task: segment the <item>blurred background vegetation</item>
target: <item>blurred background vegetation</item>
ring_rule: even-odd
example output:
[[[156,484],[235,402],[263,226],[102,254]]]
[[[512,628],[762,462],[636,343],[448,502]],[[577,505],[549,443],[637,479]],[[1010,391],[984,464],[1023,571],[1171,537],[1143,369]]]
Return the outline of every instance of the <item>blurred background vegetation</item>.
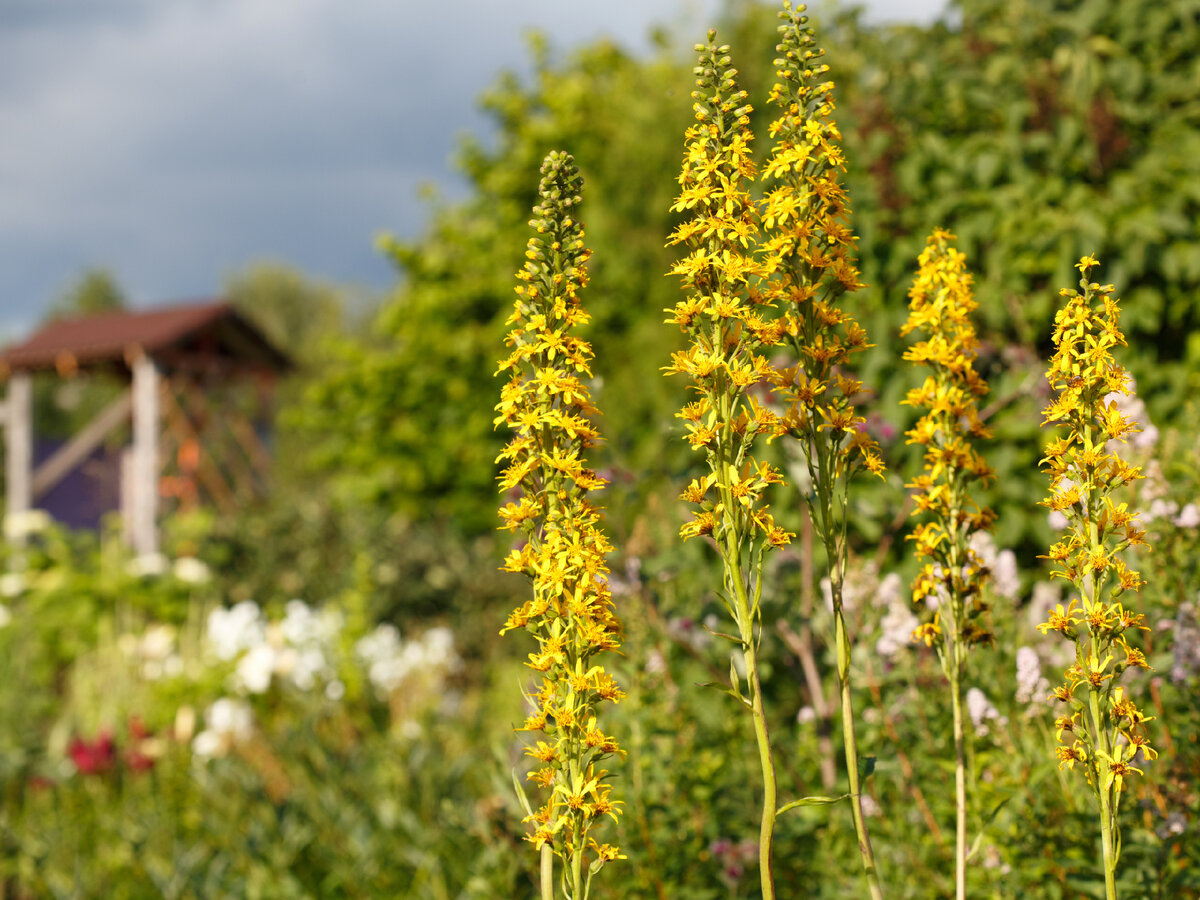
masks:
[[[166,571],[131,570],[113,536],[63,533],[35,522],[27,576],[0,584],[0,897],[530,897],[536,860],[522,834],[510,773],[521,769],[522,638],[496,635],[526,583],[496,571],[506,548],[495,530],[496,368],[543,155],[556,147],[573,152],[585,178],[584,218],[594,256],[586,295],[604,444],[592,461],[612,481],[604,500],[617,552],[610,562],[628,642],[615,670],[629,694],[609,728],[630,753],[617,782],[626,813],[611,835],[630,858],[604,871],[600,897],[708,898],[752,896],[756,803],[748,724],[726,697],[694,687],[729,670],[702,623],[717,612],[714,561],[700,544],[678,545],[678,492],[695,466],[674,422],[682,391],[658,373],[682,337],[661,321],[677,295],[665,242],[691,97],[691,35],[659,35],[657,52],[637,58],[604,41],[562,55],[534,36],[532,77],[503,76],[481,96],[496,136],[462,142],[458,162],[471,187],[466,200],[436,205],[420,238],[378,242],[397,267],[397,289],[373,310],[358,294],[270,263],[229,276],[227,294],[300,364],[281,396],[274,497],[239,517],[200,515],[170,523]],[[865,410],[891,469],[885,482],[860,486],[853,514],[856,664],[864,752],[876,756],[871,827],[889,897],[926,898],[952,892],[951,716],[935,658],[894,638],[905,617],[907,482],[920,466],[902,436],[913,415],[898,402],[920,376],[901,365],[899,332],[917,254],[933,226],[953,229],[976,277],[986,415],[997,436],[984,452],[1000,474],[985,501],[997,509],[996,560],[1012,576],[992,600],[997,648],[977,654],[971,679],[986,691],[973,754],[974,897],[1101,897],[1091,799],[1053,764],[1052,710],[1018,681],[1018,647],[1033,647],[1047,680],[1063,662],[1033,627],[1054,595],[1037,557],[1051,541],[1037,465],[1052,314],[1081,254],[1095,253],[1123,301],[1128,364],[1158,438],[1136,451],[1154,476],[1129,499],[1149,514],[1153,554],[1141,560],[1152,675],[1132,683],[1163,754],[1136,783],[1122,812],[1124,897],[1200,897],[1200,626],[1200,544],[1197,409],[1200,369],[1200,9],[1194,0],[958,0],[938,25],[867,26],[854,10],[822,6],[817,24],[837,91],[865,289],[849,302],[877,345],[861,366],[874,395]],[[780,496],[773,504],[802,538],[778,559],[765,611],[765,678],[780,751],[781,796],[830,793],[836,732],[819,558],[804,539],[803,512]],[[778,882],[785,893],[835,899],[859,892],[849,810],[836,806],[788,814],[778,829]],[[764,135],[776,6],[731,1],[718,32],[731,45]],[[57,311],[119,308],[123,293],[105,272],[88,272]],[[66,429],[71,415],[48,386],[38,395],[39,424]],[[222,645],[223,609],[242,609],[244,644]],[[329,626],[305,632],[296,599]]]

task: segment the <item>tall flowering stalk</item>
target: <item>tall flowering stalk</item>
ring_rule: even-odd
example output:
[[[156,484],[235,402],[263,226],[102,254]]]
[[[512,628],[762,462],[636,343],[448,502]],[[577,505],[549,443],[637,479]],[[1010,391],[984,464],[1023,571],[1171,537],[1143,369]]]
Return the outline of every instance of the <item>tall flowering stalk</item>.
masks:
[[[971,499],[970,487],[995,475],[973,446],[970,439],[991,437],[979,418],[975,399],[987,394],[987,385],[974,369],[978,340],[969,315],[978,307],[971,293],[971,276],[965,271],[965,256],[951,245],[954,235],[937,228],[919,258],[919,270],[909,294],[911,313],[900,334],[920,333],[924,338],[905,351],[904,360],[933,369],[921,386],[910,391],[903,403],[926,410],[906,438],[925,447],[923,473],[907,486],[914,491],[914,515],[924,519],[911,536],[917,560],[927,560],[912,586],[914,603],[932,597],[938,602],[932,620],[921,625],[913,635],[936,649],[951,690],[954,729],[956,818],[955,877],[957,900],[965,900],[966,843],[965,702],[967,660],[970,647],[993,639],[981,620],[986,610],[980,594],[989,570],[969,545],[972,534],[989,528],[995,515]]]
[[[581,376],[590,377],[591,347],[572,332],[590,319],[577,295],[587,282],[583,227],[575,216],[583,183],[569,153],[553,152],[545,158],[524,268],[520,272],[507,343],[513,350],[500,364],[498,372],[512,373],[497,407],[496,425],[504,423],[514,434],[500,457],[507,464],[500,478],[501,492],[519,492],[519,498],[500,509],[502,528],[521,534],[525,541],[506,558],[503,569],[530,577],[534,596],[511,614],[501,632],[525,628],[539,645],[526,664],[541,675],[541,687],[530,700],[534,707],[521,728],[541,737],[525,751],[539,764],[527,777],[545,791],[545,803],[535,811],[520,793],[533,829],[527,837],[542,852],[542,896],[553,898],[552,855],[563,861],[562,895],[570,900],[585,900],[593,874],[608,861],[621,857],[617,848],[591,838],[591,831],[605,815],[617,819],[620,801],[613,801],[604,760],[622,753],[615,739],[601,731],[596,711],[603,701],[618,702],[624,695],[596,657],[619,647],[621,627],[614,611],[607,579],[606,556],[612,549],[600,526],[600,513],[587,496],[605,482],[586,466],[583,453],[600,439],[590,420],[597,414]]]
[[[1135,514],[1112,498],[1117,489],[1141,477],[1140,471],[1107,448],[1139,429],[1111,397],[1129,393],[1127,371],[1112,358],[1113,349],[1126,343],[1119,326],[1119,308],[1112,285],[1092,283],[1087,275],[1099,262],[1087,255],[1076,265],[1081,273],[1080,290],[1063,289],[1066,302],[1056,315],[1053,339],[1056,349],[1046,376],[1056,395],[1045,410],[1043,424],[1055,423],[1060,429],[1041,462],[1051,481],[1050,496],[1041,503],[1067,518],[1065,533],[1046,555],[1054,567],[1052,575],[1069,581],[1074,588],[1066,609],[1059,604],[1039,630],[1057,632],[1074,645],[1075,661],[1051,696],[1067,705],[1067,711],[1055,720],[1060,768],[1081,770],[1098,802],[1107,899],[1116,899],[1115,873],[1120,851],[1117,815],[1126,777],[1142,772],[1134,762],[1157,758],[1144,729],[1148,719],[1117,682],[1128,668],[1149,668],[1142,651],[1131,645],[1130,638],[1145,627],[1143,615],[1126,609],[1119,599],[1129,590],[1138,591],[1144,582],[1118,555],[1129,547],[1146,543]]]
[[[709,473],[689,483],[681,498],[699,508],[680,532],[684,539],[708,535],[724,562],[722,599],[738,629],[732,638],[740,649],[747,685],[743,694],[735,665],[731,665],[731,692],[752,714],[764,787],[759,850],[763,898],[774,898],[771,857],[776,811],[775,771],[757,664],[760,641],[763,556],[767,549],[787,544],[792,536],[776,525],[762,497],[766,488],[783,480],[776,468],[751,456],[754,443],[760,435],[770,440],[783,427],[778,417],[760,404],[753,391],[767,381],[772,368],[763,353],[780,340],[780,325],[762,309],[766,301],[754,287],[764,273],[752,252],[758,232],[757,212],[748,190],[756,172],[751,157],[747,96],[737,88],[728,47],[715,45],[715,32],[709,32],[707,44],[698,44],[697,89],[693,94],[696,121],[688,131],[679,198],[671,209],[691,214],[670,236],[670,244],[687,246],[688,253],[671,271],[680,277],[686,297],[671,310],[667,321],[681,327],[691,342],[685,351],[675,353],[666,373],[688,375],[696,399],[682,409],[691,447],[703,453]]]
[[[863,390],[861,382],[842,370],[854,354],[870,347],[865,333],[852,316],[837,306],[839,296],[862,286],[853,255],[855,238],[848,224],[847,198],[841,180],[845,165],[834,116],[833,83],[820,80],[828,73],[801,4],[795,8],[785,0],[780,16],[777,79],[769,96],[780,112],[769,131],[776,144],[762,176],[773,184],[763,201],[765,263],[772,279],[768,293],[782,311],[779,323],[798,363],[776,374],[776,387],[790,407],[783,426],[801,442],[811,483],[807,505],[815,531],[825,546],[830,574],[845,753],[852,816],[871,897],[883,896],[862,806],[861,781],[850,682],[851,643],[843,610],[843,585],[847,558],[846,519],[849,480],[863,468],[882,477],[883,467],[875,442],[868,436],[851,401]]]

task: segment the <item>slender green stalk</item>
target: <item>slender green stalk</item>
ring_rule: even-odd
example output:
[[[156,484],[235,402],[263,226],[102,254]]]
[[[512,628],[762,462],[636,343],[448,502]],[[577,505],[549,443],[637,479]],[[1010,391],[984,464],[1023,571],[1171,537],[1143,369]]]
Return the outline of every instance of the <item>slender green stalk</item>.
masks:
[[[540,886],[541,900],[555,900],[553,871],[554,867],[554,854],[550,844],[543,844],[540,853]]]
[[[852,819],[869,891],[873,900],[881,900],[883,895],[863,808],[859,758],[857,744],[850,675],[851,643],[846,625],[842,600],[845,559],[844,554],[837,558],[840,562],[831,570],[831,591],[833,596],[835,640],[844,750],[846,761]]]
[[[956,673],[951,685],[955,755],[955,794],[956,816],[955,847],[956,870],[955,875],[955,892],[956,900],[965,900],[966,892],[966,822],[967,812],[965,762],[965,741],[963,707],[964,703],[964,689],[962,671],[956,667]]]
[[[1114,843],[1114,818],[1110,805],[1110,791],[1099,791],[1098,796],[1100,815],[1101,839],[1105,881],[1106,900],[1116,900],[1115,878],[1117,861]],[[1102,720],[1097,693],[1092,691],[1089,700],[1090,713],[1096,740],[1094,751],[1096,758],[1103,760],[1104,755],[1109,753],[1105,732],[1105,724]]]
[[[756,632],[757,616],[752,612],[744,583],[738,578],[734,583],[734,595],[744,660],[750,691],[750,702],[763,779],[763,795],[759,845],[760,877],[764,898],[774,897],[772,853],[777,804],[777,792],[776,777],[768,727],[763,703],[757,656],[759,636]]]

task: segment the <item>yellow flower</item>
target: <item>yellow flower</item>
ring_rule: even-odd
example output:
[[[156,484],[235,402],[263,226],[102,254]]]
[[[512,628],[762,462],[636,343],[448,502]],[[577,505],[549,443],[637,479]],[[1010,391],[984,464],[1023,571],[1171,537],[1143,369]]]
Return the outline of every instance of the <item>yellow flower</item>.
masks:
[[[923,473],[906,486],[914,491],[914,516],[928,517],[910,533],[916,558],[932,560],[913,586],[913,601],[919,601],[934,591],[933,571],[956,572],[955,577],[942,579],[946,595],[938,610],[948,621],[947,638],[937,644],[943,668],[954,690],[958,690],[965,671],[966,655],[958,646],[990,640],[990,633],[974,620],[982,611],[980,588],[989,574],[977,555],[968,549],[972,530],[988,527],[993,513],[979,506],[970,494],[972,484],[991,480],[993,472],[970,444],[969,437],[985,435],[974,400],[988,389],[973,367],[978,343],[970,315],[976,308],[964,255],[953,247],[954,236],[944,229],[936,229],[927,240],[909,296],[909,317],[901,330],[902,336],[917,332],[921,338],[904,353],[904,359],[932,368],[921,387],[909,392],[904,403],[922,408],[924,414],[907,434],[908,442],[925,446]],[[931,644],[933,634],[919,630],[913,637]]]
[[[785,416],[812,461],[827,456],[816,446],[828,444],[841,464],[858,467],[883,477],[884,466],[875,441],[856,428],[864,421],[854,410],[853,401],[862,383],[845,375],[851,356],[870,347],[865,333],[852,316],[834,303],[840,295],[863,287],[853,259],[856,239],[848,223],[850,209],[841,179],[846,165],[837,142],[841,138],[833,118],[832,82],[821,80],[829,67],[819,62],[824,52],[815,48],[800,8],[785,4],[779,49],[781,59],[771,97],[780,114],[769,128],[775,143],[762,176],[776,183],[767,190],[763,216],[767,273],[771,276],[766,294],[782,311],[789,325],[787,333],[799,365],[776,386],[793,410]],[[828,396],[825,386],[840,379],[838,395]]]
[[[1129,612],[1117,598],[1141,587],[1141,579],[1118,554],[1128,547],[1146,543],[1135,514],[1114,499],[1113,490],[1141,476],[1137,470],[1110,450],[1112,442],[1124,440],[1136,427],[1106,395],[1128,392],[1126,371],[1112,358],[1113,349],[1126,343],[1119,327],[1119,303],[1111,296],[1114,287],[1091,282],[1088,274],[1099,262],[1091,255],[1079,260],[1080,288],[1062,291],[1065,303],[1056,313],[1053,336],[1055,350],[1046,378],[1056,394],[1045,408],[1042,420],[1063,430],[1050,440],[1041,464],[1050,479],[1050,493],[1041,505],[1066,514],[1066,531],[1045,557],[1052,564],[1052,575],[1070,581],[1075,595],[1065,611],[1060,604],[1038,628],[1044,633],[1057,632],[1074,644],[1075,663],[1066,670],[1066,683],[1055,689],[1054,696],[1075,706],[1074,714],[1056,719],[1058,740],[1062,742],[1069,732],[1072,743],[1055,749],[1062,768],[1072,768],[1078,762],[1099,803],[1106,847],[1120,842],[1111,832],[1126,779],[1142,771],[1131,763],[1138,751],[1147,762],[1157,757],[1143,731],[1145,718],[1118,680],[1127,668],[1148,668],[1143,652],[1128,641],[1143,626],[1141,614]],[[1106,857],[1107,876],[1111,885],[1116,858]],[[1081,689],[1089,694],[1086,700],[1074,696]]]
[[[674,352],[665,373],[689,375],[700,400],[687,404],[679,415],[686,421],[687,442],[710,460],[710,474],[692,481],[680,496],[688,503],[705,506],[679,532],[684,539],[752,528],[769,547],[786,543],[786,534],[761,514],[764,488],[783,480],[775,470],[750,458],[757,435],[773,436],[781,428],[779,416],[759,404],[750,391],[778,377],[763,354],[781,339],[779,327],[763,319],[763,302],[750,287],[766,273],[750,248],[757,244],[759,221],[749,183],[755,172],[750,149],[746,95],[737,89],[726,48],[717,48],[710,33],[708,45],[702,45],[695,103],[696,124],[689,128],[678,199],[672,209],[693,214],[672,235],[669,244],[684,244],[689,252],[670,272],[680,277],[687,297],[670,312],[669,322],[679,325],[691,342],[686,350]],[[729,474],[721,460],[746,460],[744,474]],[[712,493],[720,494],[720,506],[708,501]]]
[[[600,529],[600,515],[587,496],[605,482],[586,465],[585,452],[600,440],[591,418],[597,414],[582,377],[590,377],[591,347],[572,331],[589,320],[578,295],[586,284],[588,255],[576,212],[582,183],[570,155],[554,152],[546,158],[525,265],[520,272],[507,344],[513,350],[499,365],[510,377],[502,392],[495,422],[513,433],[499,460],[507,464],[500,478],[501,490],[522,492],[500,509],[501,528],[521,535],[524,544],[509,553],[502,568],[529,576],[534,596],[510,615],[502,631],[521,629],[531,632],[539,645],[526,664],[542,675],[535,701],[520,730],[547,734],[552,740],[538,740],[524,751],[547,765],[529,773],[529,780],[550,793],[550,800],[529,818],[535,830],[526,837],[538,848],[548,844],[566,862],[587,847],[574,839],[586,835],[592,820],[587,794],[569,783],[571,770],[621,752],[615,739],[602,733],[597,724],[594,706],[603,701],[616,702],[624,695],[609,675],[591,661],[598,653],[620,647],[620,624],[615,615],[606,578],[609,542]]]

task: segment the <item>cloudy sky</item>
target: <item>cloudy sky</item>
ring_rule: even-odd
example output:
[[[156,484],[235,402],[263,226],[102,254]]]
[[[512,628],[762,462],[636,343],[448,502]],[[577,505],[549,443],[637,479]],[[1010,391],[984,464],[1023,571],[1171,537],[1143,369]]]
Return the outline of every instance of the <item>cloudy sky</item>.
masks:
[[[459,133],[487,131],[474,100],[502,68],[522,69],[525,58],[524,32],[535,25],[549,34],[556,50],[606,33],[632,49],[645,49],[650,26],[661,23],[683,34],[703,33],[721,0],[335,0],[0,0],[0,339],[24,336],[50,302],[90,266],[109,267],[136,306],[215,295],[228,274],[262,258],[286,261],[316,277],[382,289],[393,281],[392,269],[373,251],[372,238],[382,230],[413,236],[423,225],[419,186],[432,183],[451,196],[462,190],[448,162]],[[942,0],[869,0],[869,13],[874,19],[929,20],[942,8]]]

